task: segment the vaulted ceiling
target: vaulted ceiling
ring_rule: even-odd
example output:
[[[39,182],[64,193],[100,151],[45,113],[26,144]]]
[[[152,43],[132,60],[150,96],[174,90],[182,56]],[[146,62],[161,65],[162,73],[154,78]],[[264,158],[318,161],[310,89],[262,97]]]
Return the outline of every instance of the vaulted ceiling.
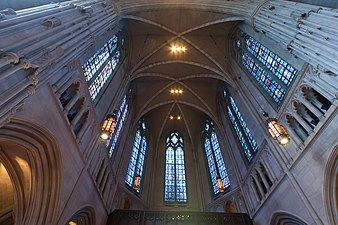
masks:
[[[123,17],[129,38],[129,76],[136,88],[136,96],[135,105],[137,113],[136,118],[145,117],[156,141],[173,130],[178,130],[195,144],[193,140],[201,133],[205,118],[210,117],[217,122],[218,118],[216,99],[219,82],[233,83],[228,71],[228,39],[237,25],[243,20],[238,17],[215,12],[177,8],[173,9],[137,12]],[[183,53],[172,53],[170,47],[173,45],[184,46],[187,50]],[[183,95],[175,95],[170,93],[171,88],[179,88],[183,90]],[[183,119],[179,121],[169,119],[169,115],[180,115]]]

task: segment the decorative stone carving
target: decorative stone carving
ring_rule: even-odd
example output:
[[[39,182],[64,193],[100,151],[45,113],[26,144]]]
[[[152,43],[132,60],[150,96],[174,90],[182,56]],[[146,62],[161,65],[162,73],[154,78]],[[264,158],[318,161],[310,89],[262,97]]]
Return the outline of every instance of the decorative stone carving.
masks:
[[[61,20],[57,18],[53,17],[46,19],[42,22],[42,25],[46,26],[49,29],[56,27],[62,24]]]
[[[7,9],[1,10],[0,11],[1,14],[6,15],[16,15],[16,13],[14,9],[8,8]]]

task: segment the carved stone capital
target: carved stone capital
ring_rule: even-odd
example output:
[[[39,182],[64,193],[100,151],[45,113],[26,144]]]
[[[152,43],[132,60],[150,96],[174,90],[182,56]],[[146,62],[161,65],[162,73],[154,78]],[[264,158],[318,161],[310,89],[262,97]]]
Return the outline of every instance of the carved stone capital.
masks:
[[[28,86],[26,90],[28,94],[29,95],[33,95],[35,92],[35,87],[33,85],[29,85],[31,86]]]
[[[8,9],[1,10],[0,13],[6,15],[16,15],[17,14],[15,10],[11,8],[6,8]]]
[[[57,18],[53,17],[43,20],[42,25],[46,26],[49,29],[56,27],[62,24],[61,20]]]
[[[12,52],[8,52],[4,54],[3,58],[7,58],[8,59],[10,63],[14,63],[15,64],[19,63],[19,59],[20,60],[17,54],[16,54]]]
[[[38,83],[38,79],[35,74],[30,74],[32,75],[27,76],[27,78],[30,82],[31,84],[36,85]]]
[[[20,63],[22,64],[22,68],[25,69],[27,69],[31,67],[31,64],[29,60],[25,58],[21,58],[23,59],[20,59]]]

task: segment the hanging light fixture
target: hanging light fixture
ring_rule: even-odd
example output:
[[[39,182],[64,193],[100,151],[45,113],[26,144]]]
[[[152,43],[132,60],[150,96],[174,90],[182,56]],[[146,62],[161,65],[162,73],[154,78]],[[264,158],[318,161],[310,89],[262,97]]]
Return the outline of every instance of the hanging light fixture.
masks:
[[[270,134],[273,138],[275,140],[281,145],[285,145],[289,143],[290,141],[290,137],[288,133],[286,131],[284,127],[280,124],[276,118],[269,118],[267,113],[265,111],[263,115],[267,118],[268,126],[268,130]]]
[[[101,126],[101,131],[100,138],[103,140],[108,140],[110,136],[113,132],[115,126],[116,120],[114,115],[108,115],[106,120],[103,123],[102,128]]]
[[[268,124],[268,130],[271,136],[281,145],[287,145],[290,141],[291,140],[289,135],[285,129],[278,121],[276,118],[271,118],[269,117],[267,112],[262,108],[260,103],[256,100],[256,98],[251,92],[247,92],[250,93],[252,97],[263,112],[263,116],[265,117]],[[242,81],[245,87],[248,89],[247,85],[245,84],[241,78],[242,77],[238,77],[238,80]]]
[[[136,175],[134,179],[134,183],[133,188],[135,191],[138,191],[140,187],[141,181],[141,179],[140,175]]]
[[[216,187],[222,194],[225,190],[224,185],[222,181],[221,177],[217,177],[217,182]]]

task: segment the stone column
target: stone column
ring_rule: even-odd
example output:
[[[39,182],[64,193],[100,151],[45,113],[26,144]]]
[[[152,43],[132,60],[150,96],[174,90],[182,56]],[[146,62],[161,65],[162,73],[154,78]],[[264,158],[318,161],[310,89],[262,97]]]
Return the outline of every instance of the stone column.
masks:
[[[262,180],[267,190],[271,189],[270,188],[270,186],[267,181],[266,178],[261,170],[262,169],[258,167],[254,168],[256,169],[261,177]]]

